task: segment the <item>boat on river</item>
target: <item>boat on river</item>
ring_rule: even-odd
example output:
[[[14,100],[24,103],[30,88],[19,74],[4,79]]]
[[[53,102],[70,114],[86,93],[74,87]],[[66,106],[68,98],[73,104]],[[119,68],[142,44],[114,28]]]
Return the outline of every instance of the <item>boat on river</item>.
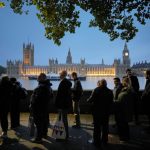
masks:
[[[50,81],[59,81],[60,79],[60,75],[55,73],[48,73],[47,75],[46,73],[47,79],[50,79]],[[30,80],[37,80],[38,76],[39,75],[29,75],[28,78]],[[80,75],[78,76],[79,80],[84,81],[86,81],[86,76]],[[73,80],[69,74],[66,78],[70,80]]]
[[[29,75],[28,78],[30,80],[37,80],[38,76],[36,75]]]

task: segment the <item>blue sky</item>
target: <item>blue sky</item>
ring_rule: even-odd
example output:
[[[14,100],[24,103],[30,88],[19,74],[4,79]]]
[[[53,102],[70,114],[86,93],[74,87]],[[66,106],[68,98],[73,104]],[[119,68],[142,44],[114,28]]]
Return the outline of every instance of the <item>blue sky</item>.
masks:
[[[60,41],[62,42],[61,46],[58,46],[53,43],[53,41],[47,39],[44,35],[45,34],[44,27],[37,18],[35,13],[35,9],[31,8],[29,15],[22,14],[24,15],[14,14],[8,5],[5,7],[0,9],[0,65],[6,66],[6,60],[22,60],[23,43],[27,43],[30,42],[34,44],[35,50],[35,65],[48,65],[49,58],[57,58],[60,63],[65,63],[67,54],[70,47],[74,63],[79,63],[81,58],[85,58],[86,63],[90,63],[95,64],[101,63],[103,57],[105,64],[112,64],[115,58],[122,58],[122,49],[123,51],[125,41],[118,39],[111,42],[107,34],[103,33],[96,28],[89,28],[88,24],[91,17],[90,15],[84,12],[81,13],[80,19],[82,22],[81,27],[76,29],[76,34],[66,34],[64,38]],[[127,43],[130,52],[131,64],[147,60],[150,63],[150,22],[149,20],[145,26],[138,25],[139,31],[134,39]]]

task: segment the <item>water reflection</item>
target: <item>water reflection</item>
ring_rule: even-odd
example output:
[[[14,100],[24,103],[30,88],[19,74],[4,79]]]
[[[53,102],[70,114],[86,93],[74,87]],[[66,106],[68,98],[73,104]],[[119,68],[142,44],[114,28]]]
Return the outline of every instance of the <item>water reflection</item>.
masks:
[[[107,80],[108,87],[111,89],[113,89],[114,86],[113,81],[113,77],[87,77],[87,80],[85,81],[81,81],[83,88],[84,89],[89,90],[94,89],[97,85],[97,81],[104,78]],[[17,79],[21,82],[22,86],[29,90],[33,90],[38,84],[39,83],[35,80],[28,80],[28,78],[19,78],[21,79]],[[144,77],[138,77],[140,86],[140,89],[144,89],[146,80],[145,79]],[[52,87],[55,91],[57,89],[60,82],[61,81],[51,81],[53,85]]]

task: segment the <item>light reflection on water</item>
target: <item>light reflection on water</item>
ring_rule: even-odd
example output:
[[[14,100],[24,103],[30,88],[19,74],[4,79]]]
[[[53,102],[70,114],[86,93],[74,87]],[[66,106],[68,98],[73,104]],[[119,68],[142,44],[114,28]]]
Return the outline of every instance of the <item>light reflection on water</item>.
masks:
[[[94,89],[97,85],[97,81],[104,78],[107,80],[107,84],[110,89],[113,89],[114,86],[113,81],[113,77],[87,77],[87,80],[85,81],[81,81],[81,83],[83,87],[83,89],[88,90]],[[19,78],[21,79],[17,79],[21,82],[22,86],[29,90],[33,90],[38,84],[39,83],[35,80],[28,80],[28,78]],[[145,79],[144,77],[138,77],[140,86],[140,89],[144,89],[146,80]],[[58,86],[60,82],[61,81],[51,81],[52,85],[53,83],[52,88],[53,90],[57,90]]]

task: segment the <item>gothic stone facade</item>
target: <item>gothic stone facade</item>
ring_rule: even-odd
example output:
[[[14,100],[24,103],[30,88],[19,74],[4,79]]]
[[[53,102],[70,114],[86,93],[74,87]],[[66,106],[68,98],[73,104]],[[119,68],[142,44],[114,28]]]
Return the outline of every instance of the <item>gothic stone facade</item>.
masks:
[[[8,76],[12,77],[13,76],[23,76],[34,75],[38,75],[42,72],[44,73],[48,73],[52,72],[53,73],[57,73],[57,74],[63,70],[67,70],[68,74],[70,74],[74,71],[78,73],[79,74],[89,76],[116,76],[123,75],[125,74],[125,70],[130,67],[130,61],[129,52],[126,42],[122,53],[122,63],[120,59],[115,59],[113,64],[112,65],[108,65],[104,64],[104,60],[102,58],[102,62],[99,64],[89,64],[85,62],[85,59],[81,59],[80,62],[81,63],[72,63],[72,58],[70,48],[69,50],[66,59],[66,63],[63,64],[59,63],[57,59],[49,59],[49,65],[47,66],[42,66],[34,65],[34,45],[30,44],[32,43],[27,44],[28,45],[23,44],[23,62],[19,61],[7,61],[7,72]]]

